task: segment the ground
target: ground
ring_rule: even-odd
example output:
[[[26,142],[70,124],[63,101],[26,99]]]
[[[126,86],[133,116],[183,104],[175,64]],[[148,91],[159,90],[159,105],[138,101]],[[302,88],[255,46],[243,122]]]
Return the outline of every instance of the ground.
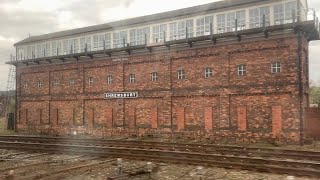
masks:
[[[108,159],[104,159],[84,156],[60,155],[54,155],[34,153],[28,153],[16,151],[0,150],[0,172],[2,177],[5,178],[11,169],[15,179],[39,179],[46,180],[50,179],[73,180],[104,180],[117,174],[118,170],[116,163],[116,159],[112,158]],[[241,170],[235,170],[210,167],[203,167],[204,179],[209,180],[234,180],[238,179],[259,180],[284,180],[292,178],[296,180],[313,179],[311,178],[291,177],[287,175],[280,175],[264,173],[253,172]],[[157,164],[153,163],[153,165],[159,167],[157,171],[151,174],[151,179],[160,180],[196,180],[200,178],[196,175],[197,170],[197,166],[174,164],[159,163]],[[141,161],[134,161],[123,159],[123,172],[132,171],[138,168],[146,169],[147,162]],[[147,174],[131,177],[128,179],[137,180],[149,179],[149,175]]]
[[[39,179],[46,180],[50,179],[73,180],[104,180],[117,174],[118,170],[115,158],[106,159],[102,158],[74,155],[66,155],[38,153],[29,153],[20,151],[6,150],[0,149],[0,179],[10,179],[9,172],[13,173],[14,180],[19,179]],[[280,180],[293,179],[297,180],[312,179],[314,178],[300,177],[293,177],[286,175],[263,173],[240,170],[227,169],[212,167],[204,167],[203,171],[205,180],[234,180],[238,179],[259,180]],[[158,167],[157,171],[153,172],[150,177],[146,174],[137,176],[130,177],[129,179],[136,180],[150,179],[159,180],[197,180],[201,178],[197,176],[197,166],[178,164],[157,163],[153,161],[153,165]],[[134,172],[138,169],[145,170],[147,162],[143,161],[136,161],[124,159],[123,162],[123,172]],[[4,118],[0,118],[0,134],[14,134],[14,132],[5,130],[4,125]],[[314,149],[320,149],[319,142],[311,146],[302,148],[301,149],[313,148]],[[289,146],[286,148],[297,148],[297,146]],[[260,146],[258,143],[254,146]]]

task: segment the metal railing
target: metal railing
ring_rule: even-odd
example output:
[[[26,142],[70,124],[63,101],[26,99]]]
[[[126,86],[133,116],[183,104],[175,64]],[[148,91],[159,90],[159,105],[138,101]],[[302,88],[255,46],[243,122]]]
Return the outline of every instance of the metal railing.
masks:
[[[83,53],[92,52],[100,50],[107,50],[107,48],[113,49],[130,47],[134,46],[156,44],[163,43],[167,41],[171,41],[203,36],[226,33],[233,32],[239,32],[245,30],[259,28],[266,28],[272,26],[291,24],[308,21],[314,21],[315,28],[319,35],[320,29],[319,20],[314,9],[304,9],[299,11],[283,12],[277,14],[273,14],[272,16],[264,14],[258,17],[249,17],[245,19],[235,19],[232,21],[227,21],[212,23],[208,26],[210,26],[206,32],[202,33],[195,31],[197,28],[186,28],[182,31],[181,29],[176,31],[178,33],[174,36],[170,35],[170,32],[163,31],[163,37],[161,37],[161,41],[153,42],[154,38],[153,40],[147,33],[144,37],[141,37],[142,40],[138,42],[130,42],[129,39],[131,38],[123,38],[119,44],[106,44],[106,41],[103,41],[103,47],[89,49],[89,45],[86,43],[84,49],[78,48],[83,46],[83,44],[74,48],[72,44],[67,51],[57,47],[56,54],[51,54],[51,56],[47,56],[46,50],[43,50],[40,57],[36,57],[35,52],[32,52],[32,57],[27,57],[23,55],[23,53],[18,54],[16,60],[27,60],[31,59],[51,57],[55,57],[63,55],[70,55],[78,53]],[[198,34],[204,34],[202,35],[197,35]]]

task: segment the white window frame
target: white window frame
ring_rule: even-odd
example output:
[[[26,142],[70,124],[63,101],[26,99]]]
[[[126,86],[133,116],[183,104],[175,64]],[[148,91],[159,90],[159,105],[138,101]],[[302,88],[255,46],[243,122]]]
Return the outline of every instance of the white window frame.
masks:
[[[269,26],[270,24],[270,16],[271,10],[270,12],[271,7],[269,6],[263,6],[265,7],[261,7],[250,9],[249,12],[249,20],[250,24],[249,27],[252,28],[258,28],[263,26],[263,16],[265,13],[265,26]]]
[[[206,68],[205,69],[205,78],[211,78],[213,76],[213,72],[212,68],[208,67]]]
[[[68,40],[63,40],[62,45],[63,43],[63,52],[62,50],[63,54],[64,55],[70,54],[70,46],[69,45],[70,41]]]
[[[109,75],[111,76],[107,76],[107,84],[113,84],[113,76]]]
[[[167,31],[167,24],[162,24],[154,26],[153,27],[153,42],[156,43],[165,41],[165,35]]]
[[[151,79],[154,83],[154,81],[158,81],[158,73],[156,72],[152,72],[151,75]]]
[[[26,82],[24,82],[23,87],[25,89],[29,88],[28,87],[28,83]]]
[[[79,51],[79,44],[78,46],[79,40],[77,38],[75,39],[70,40],[70,51],[73,55],[73,53],[78,53]],[[71,48],[72,49],[72,53],[71,50]],[[71,47],[72,45],[72,48]]]
[[[57,80],[53,80],[52,85],[52,87],[56,87],[60,85],[60,82]]]
[[[51,55],[51,44],[50,43],[46,43],[45,46],[45,56],[48,57]]]
[[[94,78],[93,77],[89,77],[88,81],[89,85],[89,86],[93,86],[94,84]]]
[[[69,86],[75,86],[75,79],[69,79]]]
[[[147,38],[147,42],[150,38],[150,27],[142,27],[144,28],[132,29],[129,31],[130,37],[130,45],[133,46],[140,45],[144,45],[146,41],[146,37]]]
[[[136,81],[135,76],[135,74],[130,74],[129,77],[129,81],[130,83],[134,83]]]
[[[239,64],[237,68],[238,76],[245,76],[246,74],[246,70],[247,72],[246,68],[247,69],[245,64],[241,64],[240,66]]]
[[[178,80],[184,80],[185,78],[185,73],[184,69],[180,69],[180,71],[179,69],[177,73],[178,77]]]
[[[105,45],[105,49],[111,49],[112,47],[111,41],[112,41],[111,37],[111,33],[108,33],[103,36],[105,36],[104,41]]]
[[[177,21],[179,22],[174,22],[169,24],[169,39],[172,40],[186,39],[186,27],[188,27],[188,37],[193,37],[193,28],[194,30],[193,23],[193,19],[186,19],[188,20]]]
[[[274,62],[272,63],[271,64],[271,72],[272,74],[276,74],[281,73],[281,62]]]
[[[284,10],[284,4],[280,3],[282,4],[277,4],[273,6],[273,11],[274,15],[273,13],[274,19],[274,25],[279,25],[284,24],[285,11]]]
[[[212,29],[213,27],[213,16],[211,15],[212,16],[207,16],[200,18],[196,19],[196,36],[199,36],[210,35],[210,28],[212,23]]]
[[[121,48],[126,46],[128,42],[128,32],[126,31],[116,31],[118,32],[113,32],[113,48]],[[123,44],[123,38],[125,42]]]
[[[40,89],[44,86],[43,85],[42,81],[37,81],[37,85],[38,89]]]
[[[295,16],[297,16],[297,2],[293,1],[292,2],[288,2],[284,4],[284,7],[285,19],[284,23],[292,23],[293,20],[292,15],[294,9],[295,11]],[[293,18],[297,19],[296,17]]]

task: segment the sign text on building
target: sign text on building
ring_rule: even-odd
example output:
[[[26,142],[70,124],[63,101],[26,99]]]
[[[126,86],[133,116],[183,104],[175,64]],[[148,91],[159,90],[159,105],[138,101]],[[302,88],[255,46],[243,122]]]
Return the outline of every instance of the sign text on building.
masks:
[[[105,98],[109,99],[112,98],[137,98],[138,96],[138,92],[113,92],[111,93],[107,93],[105,94]]]

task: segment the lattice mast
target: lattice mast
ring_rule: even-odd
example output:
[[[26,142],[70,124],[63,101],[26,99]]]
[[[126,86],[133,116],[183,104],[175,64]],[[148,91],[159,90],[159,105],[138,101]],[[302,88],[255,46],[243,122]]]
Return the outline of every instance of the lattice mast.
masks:
[[[5,104],[6,109],[5,114],[6,112],[6,120],[8,120],[4,122],[6,122],[6,126],[4,127],[7,127],[9,115],[11,109],[10,109],[13,97],[15,96],[15,93],[14,93],[16,85],[16,67],[12,65],[10,65],[10,67],[7,81],[6,96]],[[10,62],[15,61],[16,56],[10,55]]]

